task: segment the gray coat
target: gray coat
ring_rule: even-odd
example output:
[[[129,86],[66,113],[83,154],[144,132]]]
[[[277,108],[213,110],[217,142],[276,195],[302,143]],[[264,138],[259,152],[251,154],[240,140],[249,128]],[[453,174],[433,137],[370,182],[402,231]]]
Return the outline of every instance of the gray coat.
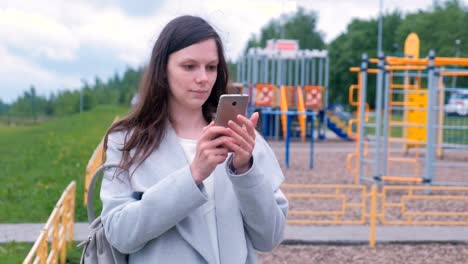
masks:
[[[173,129],[169,127],[159,148],[152,153],[138,168],[130,167],[130,172],[134,172],[130,181],[126,172],[114,178],[114,170],[109,170],[105,173],[101,189],[101,199],[103,203],[102,220],[107,238],[111,244],[121,252],[130,254],[129,263],[216,263],[209,238],[209,231],[206,225],[201,207],[208,201],[203,186],[197,186],[193,180],[187,159]],[[223,164],[218,165],[211,177],[214,177],[215,201],[215,209],[220,263],[257,263],[256,251],[270,251],[282,241],[288,208],[288,202],[279,188],[284,179],[281,169],[271,149],[261,136],[257,136],[256,143],[253,153],[253,164],[250,170],[242,175],[234,175],[229,168],[232,156]],[[106,163],[119,163],[122,155],[120,149],[124,141],[125,133],[119,132],[109,135]],[[135,199],[132,192],[144,192],[141,200]]]

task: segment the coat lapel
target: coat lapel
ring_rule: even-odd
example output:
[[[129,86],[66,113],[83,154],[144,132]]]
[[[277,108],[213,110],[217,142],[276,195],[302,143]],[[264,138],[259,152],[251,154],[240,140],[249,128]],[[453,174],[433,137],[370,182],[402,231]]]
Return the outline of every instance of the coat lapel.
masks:
[[[225,164],[221,164],[215,169],[214,178],[215,199],[217,230],[219,251],[220,261],[223,263],[245,263],[247,255],[247,248],[241,212],[238,208],[238,202],[230,181],[225,170]]]
[[[213,263],[213,255],[211,249],[210,239],[208,235],[209,231],[203,216],[201,208],[198,208],[190,214],[176,225],[176,229],[184,239],[188,243],[209,263]],[[168,126],[166,137],[160,149],[164,154],[166,159],[171,159],[171,164],[175,167],[171,169],[179,168],[187,165],[188,163],[182,148],[172,127]]]

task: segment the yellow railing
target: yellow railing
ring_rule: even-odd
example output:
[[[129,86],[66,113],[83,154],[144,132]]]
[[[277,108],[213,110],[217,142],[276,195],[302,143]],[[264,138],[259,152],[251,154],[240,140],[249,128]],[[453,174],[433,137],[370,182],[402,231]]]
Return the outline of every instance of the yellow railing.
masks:
[[[458,201],[468,205],[468,187],[416,186],[384,186],[381,192],[377,191],[377,186],[373,185],[369,188],[362,185],[335,185],[329,184],[315,185],[293,184],[282,184],[282,189],[289,200],[309,199],[326,204],[325,200],[333,199],[338,209],[327,206],[327,210],[311,210],[310,205],[304,210],[293,208],[289,211],[288,224],[295,225],[364,225],[368,224],[370,229],[369,246],[373,248],[375,247],[377,225],[414,225],[463,226],[468,225],[468,211],[447,211],[446,205]],[[442,201],[446,203],[436,209],[432,208],[428,211],[415,211],[408,208],[411,201],[427,202]],[[353,215],[349,214],[354,208],[358,208]],[[392,209],[398,211],[398,215],[390,212]],[[296,202],[295,207],[301,202]]]
[[[87,205],[87,197],[89,186],[91,179],[95,172],[104,162],[105,157],[103,141],[105,141],[103,137],[100,142],[94,151],[88,163],[86,168],[84,192],[84,205]],[[112,124],[119,120],[119,116],[116,116],[113,121]]]
[[[62,194],[51,214],[47,222],[27,256],[23,262],[23,264],[30,263],[38,263],[42,264],[47,263],[66,263],[66,259],[67,241],[69,245],[73,240],[75,200],[76,183],[72,181]]]
[[[89,185],[91,180],[91,178],[96,170],[101,166],[104,161],[103,145],[103,141],[101,140],[97,147],[94,151],[89,161],[88,162],[86,169],[85,179],[84,198],[84,204],[87,205],[87,201]]]
[[[362,185],[314,185],[292,184],[283,184],[282,188],[286,196],[289,200],[304,199],[311,199],[318,202],[326,200],[335,200],[340,202],[335,203],[341,206],[338,210],[315,211],[307,210],[290,210],[287,215],[294,216],[305,216],[309,217],[308,219],[289,219],[288,224],[298,224],[302,225],[315,224],[347,224],[352,225],[365,223],[365,214],[366,206],[365,202],[366,198],[366,187]],[[350,201],[348,195],[346,194],[353,191],[359,197],[361,197],[360,201]],[[349,210],[354,208],[358,208],[359,214],[352,217],[348,216]],[[314,216],[317,219],[309,219]]]

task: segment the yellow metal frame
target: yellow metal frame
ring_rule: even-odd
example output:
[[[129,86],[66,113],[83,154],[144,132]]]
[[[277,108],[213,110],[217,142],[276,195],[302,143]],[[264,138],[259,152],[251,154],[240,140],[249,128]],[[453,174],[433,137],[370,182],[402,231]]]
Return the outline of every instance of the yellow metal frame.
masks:
[[[76,184],[73,180],[62,194],[48,219],[48,220],[22,264],[39,263],[43,264],[48,263],[57,263],[66,264],[66,258],[67,242],[70,247],[73,240],[74,230],[75,195],[76,188]]]
[[[311,199],[318,200],[335,199],[341,201],[340,210],[318,211],[320,210],[293,210],[289,211],[288,224],[295,225],[362,225],[369,224],[370,231],[369,244],[371,248],[375,248],[376,232],[377,225],[417,225],[462,226],[468,225],[468,212],[454,212],[426,211],[409,211],[407,205],[409,201],[418,200],[435,201],[433,200],[446,201],[464,201],[468,202],[468,187],[449,187],[433,186],[429,187],[421,186],[384,186],[379,193],[376,185],[372,185],[369,190],[366,186],[360,185],[344,185],[322,184],[309,185],[301,184],[283,184],[281,188],[289,200],[298,199]],[[342,218],[346,213],[348,208],[360,208],[359,220],[347,220]],[[386,219],[388,208],[395,208],[399,210],[401,216],[407,219],[404,221]],[[416,219],[418,217],[462,217],[465,221],[453,221],[449,219],[445,221],[440,220],[436,221],[432,220],[421,221]],[[361,197],[359,202],[349,202],[345,190],[352,190],[360,193],[356,197]],[[326,217],[333,217],[333,219],[326,220],[294,219],[293,216]],[[396,202],[386,199],[391,196],[395,201],[395,195],[399,195],[400,199]],[[436,194],[420,194],[417,192],[428,192]],[[438,192],[444,192],[450,194],[437,194]],[[296,192],[302,190],[302,192]]]
[[[294,216],[300,215],[315,216],[321,216],[334,217],[334,219],[328,220],[293,219],[288,220],[289,224],[307,225],[314,224],[339,224],[354,225],[365,224],[366,208],[366,187],[361,185],[333,185],[319,184],[315,185],[293,184],[283,184],[281,187],[286,196],[289,200],[296,199],[313,199],[317,200],[334,199],[341,201],[341,210],[326,211],[298,210],[290,210],[287,215]],[[341,217],[345,215],[348,208],[360,208],[361,216],[359,220],[342,220]],[[361,197],[362,199],[360,203],[352,203],[347,201],[345,193],[341,192],[345,190],[353,190],[361,193]],[[295,193],[287,193],[292,190],[307,190],[307,192]],[[310,193],[318,191],[320,193]]]
[[[102,138],[100,142],[94,151],[89,161],[88,162],[86,169],[85,177],[84,196],[84,205],[87,205],[87,201],[89,186],[91,179],[91,178],[99,167],[104,163],[105,156],[103,142],[104,138]],[[113,121],[112,124],[119,120],[119,116],[116,116]]]
[[[443,201],[451,201],[456,200],[468,202],[468,187],[442,186],[433,186],[429,187],[419,186],[384,186],[381,195],[381,221],[383,225],[446,225],[450,226],[455,225],[468,225],[468,212],[440,212],[436,211],[416,212],[407,210],[407,202],[413,200],[420,200],[432,201],[436,200]],[[406,221],[392,221],[386,219],[386,214],[387,208],[395,208],[399,209],[401,216],[405,217]],[[449,220],[445,221],[425,220],[414,220],[414,218],[419,216],[434,217],[461,217],[466,219],[463,221],[455,221]],[[388,202],[387,198],[391,192],[406,192],[402,194],[400,202]],[[431,193],[440,192],[450,192],[453,194],[443,195],[433,194]],[[429,192],[430,194],[415,194],[416,191],[423,192]],[[460,192],[464,192],[464,195],[455,195]]]

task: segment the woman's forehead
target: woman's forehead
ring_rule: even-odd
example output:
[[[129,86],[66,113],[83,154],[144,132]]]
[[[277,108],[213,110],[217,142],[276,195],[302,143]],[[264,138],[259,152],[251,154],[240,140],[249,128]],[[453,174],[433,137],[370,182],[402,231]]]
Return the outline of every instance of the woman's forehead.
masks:
[[[183,60],[190,60],[204,62],[218,62],[218,54],[217,45],[214,39],[209,39],[194,44],[184,48],[171,54],[171,57],[178,60],[178,61]]]

